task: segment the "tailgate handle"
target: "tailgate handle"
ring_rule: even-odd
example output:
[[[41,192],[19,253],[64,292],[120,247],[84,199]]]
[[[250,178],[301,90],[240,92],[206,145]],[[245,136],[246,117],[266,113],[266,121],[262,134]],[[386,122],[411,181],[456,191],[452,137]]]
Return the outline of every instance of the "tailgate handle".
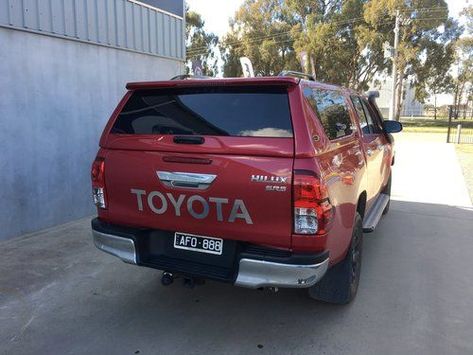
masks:
[[[205,141],[206,140],[202,137],[198,136],[194,136],[188,135],[190,136],[174,136],[173,141],[177,144],[203,144]]]
[[[169,187],[178,187],[191,188],[203,190],[207,189],[210,185],[215,179],[217,175],[207,174],[193,173],[183,172],[179,172],[157,171],[157,175],[160,181],[165,185]]]

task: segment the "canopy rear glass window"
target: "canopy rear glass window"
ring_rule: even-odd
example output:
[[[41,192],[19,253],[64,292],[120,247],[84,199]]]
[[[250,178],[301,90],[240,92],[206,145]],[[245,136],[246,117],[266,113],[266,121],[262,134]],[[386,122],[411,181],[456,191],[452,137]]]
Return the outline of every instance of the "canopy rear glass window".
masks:
[[[139,90],[134,92],[119,115],[112,129],[112,133],[119,134],[127,134],[186,135],[244,136],[267,137],[292,137],[293,135],[287,90],[281,87],[206,87],[204,88],[168,88],[148,90]]]

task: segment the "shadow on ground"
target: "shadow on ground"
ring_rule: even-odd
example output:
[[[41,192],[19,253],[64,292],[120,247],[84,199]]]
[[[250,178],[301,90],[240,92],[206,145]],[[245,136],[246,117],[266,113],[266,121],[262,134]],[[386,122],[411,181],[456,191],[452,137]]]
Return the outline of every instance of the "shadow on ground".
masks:
[[[44,354],[55,353],[172,354],[252,354],[298,354],[319,353],[328,354],[473,353],[471,330],[473,326],[473,273],[470,261],[473,255],[473,210],[448,206],[393,201],[389,215],[383,218],[376,232],[365,236],[362,278],[358,298],[349,306],[335,306],[311,301],[301,290],[283,290],[276,294],[239,288],[212,282],[189,291],[176,282],[170,287],[160,286],[159,271],[127,265],[96,250],[91,241],[88,220],[82,220],[39,233],[0,243],[0,353]]]

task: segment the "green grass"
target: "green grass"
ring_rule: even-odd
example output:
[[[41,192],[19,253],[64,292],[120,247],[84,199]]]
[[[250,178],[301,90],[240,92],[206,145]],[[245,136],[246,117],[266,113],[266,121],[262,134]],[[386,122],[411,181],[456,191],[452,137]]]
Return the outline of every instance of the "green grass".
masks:
[[[407,132],[428,133],[446,133],[448,129],[448,119],[444,118],[439,118],[436,120],[429,118],[410,118],[402,117],[401,121],[403,125],[403,131]],[[473,120],[463,120],[460,119],[456,120],[452,120],[452,128],[455,128],[458,124],[462,124],[462,128],[473,128]]]

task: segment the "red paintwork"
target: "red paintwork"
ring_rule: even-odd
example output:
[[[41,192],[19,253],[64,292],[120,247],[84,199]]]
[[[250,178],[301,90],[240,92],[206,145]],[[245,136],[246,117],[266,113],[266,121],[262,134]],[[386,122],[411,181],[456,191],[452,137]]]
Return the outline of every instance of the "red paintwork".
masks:
[[[362,135],[356,112],[349,98],[350,91],[334,86],[284,77],[270,78],[193,80],[131,83],[126,86],[129,90],[112,115],[101,137],[99,156],[105,157],[105,183],[108,201],[108,209],[98,211],[100,219],[117,224],[185,232],[239,240],[301,252],[311,252],[329,250],[331,265],[344,258],[349,245],[357,203],[362,193],[367,195],[367,209],[387,182],[393,157],[393,148],[384,134]],[[192,86],[197,85],[285,85],[288,90],[294,134],[294,138],[219,137],[207,136],[204,144],[196,146],[174,144],[171,136],[161,135],[138,136],[109,134],[115,119],[133,90],[161,87]],[[208,217],[199,221],[191,217],[183,207],[181,217],[176,217],[173,211],[160,215],[154,214],[144,202],[144,211],[138,211],[136,196],[130,193],[131,188],[167,193],[193,195],[198,194],[205,198],[212,197],[244,200],[254,223],[250,225],[241,220],[217,222],[216,210],[211,208]],[[334,221],[327,235],[305,236],[292,234],[292,183],[294,170],[307,170],[313,172],[327,188],[331,203],[334,207]],[[355,131],[351,136],[329,141],[323,132],[322,126],[303,96],[303,88],[308,86],[340,90],[345,93]],[[210,188],[204,191],[170,189],[160,183],[156,176],[156,170],[192,172],[218,175]],[[265,183],[250,183],[250,175],[274,175],[288,177],[287,192],[265,192]],[[228,216],[231,205],[223,207],[223,214]],[[374,153],[370,158],[366,153],[367,149],[372,149]],[[201,159],[201,164],[191,158]],[[185,162],[187,157],[192,163]]]

